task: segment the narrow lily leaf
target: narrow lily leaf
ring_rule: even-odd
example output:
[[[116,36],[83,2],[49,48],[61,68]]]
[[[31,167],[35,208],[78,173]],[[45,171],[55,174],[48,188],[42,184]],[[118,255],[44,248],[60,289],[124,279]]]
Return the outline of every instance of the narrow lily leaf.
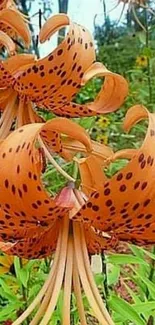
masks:
[[[27,284],[29,279],[29,273],[28,269],[24,268],[21,268],[19,274],[20,280],[24,287],[27,288]]]
[[[117,283],[120,275],[120,270],[121,270],[120,266],[116,265],[113,265],[112,269],[111,270],[108,274],[108,284],[109,286],[113,285]]]
[[[142,259],[132,255],[122,254],[117,254],[113,255],[109,255],[106,259],[108,263],[117,264],[122,264],[120,265],[129,264],[142,264],[147,265],[147,263]]]
[[[129,320],[134,322],[134,324],[139,325],[146,325],[144,321],[143,320],[129,303],[126,302],[122,299],[116,296],[112,296],[109,300],[109,304],[112,310],[119,313],[121,315],[125,317],[125,320]]]
[[[136,246],[137,245],[129,244],[128,246],[130,249],[134,254],[135,255],[138,257],[143,259],[144,257],[144,252],[141,248]]]
[[[151,281],[146,277],[141,275],[139,271],[140,270],[136,270],[132,268],[134,273],[140,278],[147,287],[153,299],[155,299],[155,289],[153,285],[152,281]]]
[[[140,248],[147,256],[154,260],[155,260],[155,254],[152,253],[142,248]]]
[[[155,301],[150,301],[146,302],[143,302],[132,305],[136,312],[139,313],[143,313],[148,312],[154,310],[155,310]]]
[[[151,259],[155,260],[155,254],[147,250],[146,250],[143,248],[139,246],[137,248],[135,245],[129,244],[131,245],[128,245],[131,250],[132,250],[134,254],[138,256],[138,251],[139,253],[139,257],[141,257],[145,255],[145,254],[151,258]],[[136,253],[137,251],[137,255]]]

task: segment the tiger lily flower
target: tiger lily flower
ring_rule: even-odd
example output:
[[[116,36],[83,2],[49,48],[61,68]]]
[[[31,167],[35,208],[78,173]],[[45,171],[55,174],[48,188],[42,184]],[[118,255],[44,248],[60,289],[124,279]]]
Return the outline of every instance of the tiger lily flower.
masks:
[[[128,85],[124,78],[107,70],[101,63],[93,63],[95,59],[95,51],[93,46],[92,39],[88,31],[81,26],[72,23],[65,14],[54,16],[47,21],[41,30],[40,35],[40,39],[42,42],[46,40],[57,30],[66,25],[70,25],[67,37],[53,52],[43,59],[35,60],[33,59],[26,63],[27,57],[29,61],[29,56],[25,56],[25,62],[21,61],[21,56],[15,56],[1,63],[0,76],[0,94],[1,92],[0,107],[3,112],[0,122],[0,138],[3,139],[9,134],[11,125],[16,117],[16,127],[20,127],[24,124],[41,121],[35,111],[35,106],[48,109],[58,115],[69,117],[87,116],[110,112],[115,110],[120,106],[128,92]],[[98,76],[106,77],[102,88],[95,101],[92,103],[81,105],[69,102],[77,93],[80,87],[92,78]]]
[[[37,107],[41,107],[51,111],[57,115],[66,117],[90,116],[116,110],[123,102],[128,92],[128,85],[124,78],[107,70],[101,63],[95,62],[95,51],[92,38],[88,30],[77,24],[72,22],[67,15],[63,14],[53,16],[45,23],[40,32],[39,38],[41,43],[46,41],[58,30],[69,25],[69,29],[66,37],[60,45],[51,53],[46,57],[28,65],[27,68],[23,67],[14,74],[16,81],[14,88],[19,94],[26,97],[27,101],[31,101],[37,105]],[[99,76],[104,77],[105,81],[97,97],[94,102],[83,105],[76,104],[72,101],[79,90],[88,80]]]
[[[25,59],[18,55],[7,60],[1,63],[0,74],[0,90],[1,96],[0,103],[0,107],[3,112],[0,122],[0,138],[3,139],[9,134],[11,126],[16,117],[16,127],[20,127],[24,124],[41,121],[35,111],[35,106],[51,110],[55,114],[67,117],[89,116],[104,113],[116,110],[120,106],[128,92],[128,85],[124,78],[107,70],[101,63],[93,63],[95,59],[95,51],[93,46],[92,39],[88,31],[81,26],[72,23],[66,15],[61,15],[56,15],[47,21],[41,30],[40,35],[40,39],[42,42],[46,40],[57,30],[65,25],[71,25],[67,37],[53,52],[43,59],[36,60],[32,59],[28,63],[29,57],[25,55]],[[101,90],[96,99],[93,103],[82,105],[69,102],[77,93],[80,87],[92,78],[98,76],[105,76],[105,81]]]
[[[113,239],[132,242],[140,245],[155,244],[155,224],[154,201],[155,193],[153,183],[154,165],[155,154],[154,151],[155,124],[155,115],[148,112],[144,106],[137,105],[128,110],[124,123],[124,129],[128,131],[136,122],[149,117],[149,124],[147,134],[141,149],[120,150],[110,157],[109,162],[119,158],[126,158],[130,160],[126,167],[119,171],[110,180],[104,173],[102,181],[104,185],[100,184],[98,179],[99,186],[95,191],[90,189],[90,170],[91,172],[91,178],[97,167],[92,163],[90,169],[90,162],[88,161],[78,164],[83,171],[83,183],[88,192],[87,183],[89,184],[89,193],[87,192],[89,198],[86,203],[73,219],[91,225],[97,232],[105,232]],[[85,168],[87,171],[87,179],[85,170]],[[100,250],[105,248],[100,246]]]
[[[0,145],[1,151],[0,168],[1,172],[0,185],[2,189],[2,194],[0,198],[0,237],[1,241],[0,246],[3,251],[9,254],[29,259],[36,258],[41,258],[55,253],[53,262],[50,273],[43,287],[36,298],[28,308],[14,323],[15,325],[20,324],[28,317],[35,308],[39,305],[38,311],[30,324],[38,324],[39,319],[43,325],[48,324],[57,302],[62,287],[64,291],[63,324],[70,324],[70,305],[72,281],[79,311],[81,324],[86,324],[86,320],[83,306],[80,281],[96,317],[103,324],[114,324],[106,310],[98,292],[92,275],[86,246],[88,242],[91,247],[96,240],[96,235],[94,231],[84,226],[80,223],[73,224],[72,219],[77,212],[87,199],[87,196],[73,185],[74,179],[70,179],[71,183],[53,198],[45,191],[41,179],[41,175],[45,166],[45,159],[52,162],[52,153],[59,154],[62,158],[71,159],[78,149],[81,148],[81,154],[88,157],[92,151],[91,158],[101,164],[101,145],[96,146],[91,141],[85,130],[81,127],[71,121],[64,118],[56,118],[48,122],[26,125],[11,133]],[[111,150],[105,150],[103,145],[103,155],[107,157],[111,155]],[[70,149],[68,145],[70,137],[73,140]],[[97,171],[97,180],[103,174]],[[93,185],[96,189],[97,184],[94,179]],[[66,142],[62,139],[69,139]],[[73,152],[74,142],[75,147]]]
[[[142,24],[137,15],[135,9],[138,5],[139,8],[147,9],[153,16],[155,14],[153,10],[149,7],[148,0],[117,0],[117,4],[116,5],[112,10],[113,10],[118,7],[119,4],[123,4],[123,6],[120,17],[118,21],[120,21],[121,18],[125,8],[125,6],[128,6],[128,10],[132,12],[134,17],[136,21],[142,29],[146,31],[145,28],[146,27]]]

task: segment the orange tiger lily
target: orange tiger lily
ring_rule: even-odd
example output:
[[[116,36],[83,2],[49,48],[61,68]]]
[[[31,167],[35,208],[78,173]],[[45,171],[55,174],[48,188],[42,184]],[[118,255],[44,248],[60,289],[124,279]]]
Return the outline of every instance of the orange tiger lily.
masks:
[[[114,324],[107,312],[96,288],[91,271],[86,246],[88,241],[92,246],[96,239],[96,233],[87,227],[82,227],[79,223],[72,224],[72,218],[85,202],[86,197],[80,190],[76,190],[73,185],[74,179],[68,175],[64,175],[72,182],[68,187],[63,189],[56,198],[51,198],[44,188],[40,177],[44,167],[44,156],[53,163],[53,158],[51,152],[56,153],[66,159],[71,159],[73,156],[73,146],[75,154],[79,147],[83,155],[88,155],[92,152],[92,159],[100,162],[101,158],[100,156],[102,151],[105,157],[109,157],[112,150],[101,150],[101,145],[97,146],[91,142],[89,137],[84,129],[71,121],[63,118],[56,118],[44,124],[38,123],[24,126],[13,132],[0,144],[0,172],[1,170],[0,185],[2,192],[0,199],[0,235],[1,241],[0,246],[2,250],[9,254],[27,258],[41,258],[49,255],[55,251],[54,263],[48,278],[43,287],[34,301],[28,308],[13,324],[21,324],[25,319],[42,300],[41,305],[33,319],[32,324],[37,324],[39,320],[43,317],[41,324],[47,325],[57,302],[60,290],[63,285],[64,278],[64,299],[63,324],[70,324],[70,302],[72,277],[79,311],[82,324],[86,323],[84,311],[82,303],[80,281],[97,318],[103,324]],[[72,137],[71,148],[67,145]],[[97,174],[97,178],[102,175],[99,168],[99,174]],[[92,184],[96,188],[96,181]],[[87,278],[87,272],[89,272],[89,278]],[[67,138],[69,141],[62,141]]]
[[[143,25],[139,19],[136,13],[135,8],[135,7],[140,6],[138,7],[143,8],[149,11],[150,13],[154,15],[155,14],[153,10],[149,7],[148,2],[148,0],[117,0],[117,4],[116,5],[112,10],[113,10],[118,7],[119,4],[123,3],[123,6],[120,17],[118,21],[120,21],[121,18],[125,8],[125,6],[128,6],[128,9],[130,12],[131,10],[136,21],[139,25],[140,27],[141,25],[141,28],[145,30],[145,26],[143,26]]]
[[[110,161],[120,158],[126,158],[130,159],[129,163],[109,180],[104,174],[104,185],[99,185],[97,190],[89,190],[89,199],[87,202],[73,219],[89,224],[99,232],[106,232],[113,239],[129,241],[139,244],[146,244],[144,245],[155,243],[155,225],[154,202],[155,193],[153,182],[155,152],[154,149],[155,125],[155,115],[148,112],[144,106],[137,105],[128,110],[124,123],[125,130],[129,131],[134,124],[144,118],[149,118],[149,126],[145,140],[141,148],[136,150],[123,150],[114,154],[110,159]],[[84,186],[90,185],[90,169],[92,174],[95,173],[96,167],[94,163],[90,165],[89,160],[80,168],[89,168],[88,179],[85,177],[83,181]],[[97,247],[96,246],[96,251],[103,249],[102,245]]]
[[[49,39],[56,31],[65,26],[69,26],[69,30],[66,37],[60,45],[51,53],[45,58],[38,60],[34,63],[22,68],[14,75],[16,82],[14,89],[20,94],[33,102],[39,107],[43,107],[61,116],[68,117],[89,116],[101,113],[105,113],[116,110],[122,103],[128,92],[128,86],[123,77],[109,71],[100,63],[95,63],[95,52],[92,38],[88,30],[77,24],[70,21],[69,17],[63,13],[52,17],[45,23],[40,32],[39,38],[41,43],[42,43]],[[94,102],[83,105],[73,103],[72,100],[78,92],[82,85],[92,78],[97,76],[105,77],[105,81],[101,90]]]
[[[1,109],[4,110],[0,122],[2,126],[0,130],[0,139],[5,138],[8,134],[15,117],[16,119],[16,128],[24,124],[40,121],[34,110],[34,103],[38,107],[49,109],[58,115],[69,117],[87,116],[110,112],[115,110],[120,106],[128,92],[128,85],[124,78],[107,70],[101,63],[93,63],[95,59],[95,53],[91,37],[88,31],[81,26],[72,23],[65,14],[54,16],[44,25],[40,33],[40,39],[42,42],[49,38],[56,30],[69,23],[70,27],[67,38],[49,55],[43,59],[37,60],[33,59],[26,63],[27,57],[25,55],[25,62],[21,61],[22,56],[15,56],[1,63],[0,72],[0,87],[7,87],[7,89],[0,89],[1,94],[0,105]],[[104,76],[105,80],[104,84],[96,99],[93,103],[82,105],[69,102],[76,94],[81,86],[95,76]]]

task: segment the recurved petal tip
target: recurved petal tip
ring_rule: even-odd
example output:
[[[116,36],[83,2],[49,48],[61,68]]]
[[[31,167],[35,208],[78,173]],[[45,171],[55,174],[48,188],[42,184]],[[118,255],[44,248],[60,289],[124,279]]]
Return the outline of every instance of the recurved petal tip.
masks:
[[[27,25],[24,21],[20,12],[14,10],[9,8],[10,9],[3,9],[0,13],[0,22],[14,30],[17,35],[21,37],[24,41],[26,46],[29,47],[31,42],[31,35],[29,29]]]
[[[40,31],[39,37],[39,41],[42,43],[43,43],[47,40],[57,31],[63,27],[64,27],[70,24],[70,22],[69,17],[65,14],[57,14],[59,15],[55,15],[48,19],[43,26]]]
[[[123,129],[127,132],[129,132],[132,127],[137,123],[142,120],[149,117],[149,113],[146,107],[142,105],[134,105],[136,106],[132,106],[127,112],[123,123]]]

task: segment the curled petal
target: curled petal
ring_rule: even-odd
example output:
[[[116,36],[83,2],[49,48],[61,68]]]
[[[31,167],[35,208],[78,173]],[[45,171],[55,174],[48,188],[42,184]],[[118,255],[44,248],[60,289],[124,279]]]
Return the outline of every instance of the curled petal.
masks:
[[[9,58],[3,62],[3,65],[6,70],[10,72],[11,75],[13,73],[22,67],[30,64],[34,63],[35,59],[35,55],[31,54],[18,54],[11,57]]]
[[[53,34],[61,28],[65,27],[65,26],[69,25],[70,21],[68,16],[65,14],[58,14],[53,16],[47,20],[41,29],[39,35],[39,39],[41,43],[43,43],[49,39]]]
[[[92,155],[94,155],[100,164],[102,166],[106,165],[108,159],[114,155],[112,149],[109,147],[105,145],[92,140],[91,142],[92,146]],[[69,137],[64,137],[63,139],[62,137],[62,142],[66,152],[67,152],[69,156],[73,158],[76,152],[79,152],[86,153],[86,149],[84,145],[81,143]]]
[[[18,11],[11,9],[3,9],[0,13],[0,23],[7,27],[11,28],[15,33],[23,39],[27,47],[29,47],[31,40],[30,32],[20,13]]]
[[[82,84],[85,84],[86,82],[94,77],[105,77],[105,80],[102,88],[97,97],[95,101],[86,105],[88,109],[96,112],[97,113],[107,113],[115,110],[120,107],[120,106],[124,101],[128,93],[128,84],[126,80],[121,76],[115,73],[113,73],[108,70],[107,70],[105,66],[98,62],[97,62],[93,64],[92,65],[85,73],[82,80]]]
[[[23,54],[19,54],[11,57],[4,61],[0,61],[0,88],[7,88],[12,87],[15,82],[15,80],[13,76],[13,72],[18,70],[20,67],[28,64],[34,62],[35,57],[33,56],[35,55]]]
[[[118,159],[129,159],[129,160],[133,158],[136,154],[138,150],[139,149],[123,149],[121,150],[120,150],[111,155],[107,160],[107,163],[113,162]]]
[[[81,159],[76,159],[76,160],[78,163],[79,168],[80,172],[82,189],[86,195],[90,195],[91,192],[96,190],[96,188],[101,187],[103,186],[104,182],[106,179],[106,177],[103,172],[101,167],[100,167],[96,158],[93,155],[89,156],[89,157]],[[95,174],[95,178],[94,176]]]
[[[132,106],[127,112],[126,116],[124,120],[123,127],[125,131],[129,132],[132,127],[137,123],[146,118],[148,118],[148,114],[149,114],[146,108],[142,105],[134,105],[136,106]]]
[[[2,31],[0,31],[0,44],[6,47],[9,54],[9,55],[13,55],[15,52],[15,45],[11,38],[5,33]]]
[[[71,158],[70,154],[63,148],[61,142],[60,135],[57,134],[60,133],[60,132],[69,136],[77,140],[81,143],[82,143],[85,148],[86,151],[90,152],[92,151],[92,147],[90,139],[87,134],[86,132],[80,125],[76,124],[69,120],[62,118],[58,118],[46,123],[46,127],[44,129],[41,134],[42,134],[43,140],[47,143],[49,147],[57,153],[60,153],[64,158],[69,159]],[[50,139],[54,137],[55,141],[52,142]],[[52,130],[51,127],[51,122],[52,124]]]

